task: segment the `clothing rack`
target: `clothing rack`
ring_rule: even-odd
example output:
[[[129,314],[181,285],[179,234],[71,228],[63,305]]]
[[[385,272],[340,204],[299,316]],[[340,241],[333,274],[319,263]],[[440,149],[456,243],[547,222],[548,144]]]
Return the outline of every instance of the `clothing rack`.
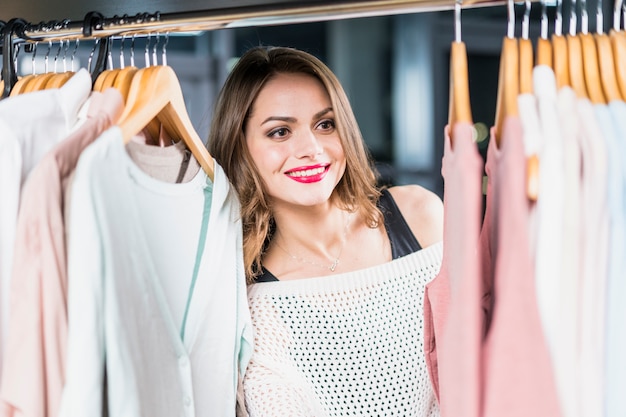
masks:
[[[24,49],[28,51],[30,46],[37,42],[48,42],[106,38],[108,42],[101,42],[95,68],[104,68],[109,45],[108,40],[125,36],[146,36],[159,33],[192,32],[242,27],[263,26],[303,23],[362,17],[369,17],[435,11],[450,10],[461,4],[465,8],[500,5],[504,4],[505,0],[409,0],[378,0],[334,1],[292,2],[285,4],[267,4],[197,11],[166,13],[158,12],[106,17],[102,13],[95,11],[88,12],[82,21],[74,21],[67,19],[35,23],[28,22],[20,17],[15,17],[6,22],[0,21],[0,32],[2,36],[0,47],[3,62],[2,79],[5,80],[3,96],[6,96],[17,80],[15,65],[16,45],[25,44]]]
[[[22,21],[23,27],[13,32],[13,42],[29,42],[70,40],[99,37],[120,36],[131,34],[150,34],[170,32],[204,31],[230,28],[302,23],[350,18],[447,10],[454,9],[456,0],[361,0],[359,1],[336,1],[292,2],[285,4],[260,5],[200,11],[169,13],[140,13],[133,16],[125,15],[121,16],[105,17],[96,12],[89,12],[83,21],[55,20],[35,24]],[[504,0],[466,0],[461,3],[464,8],[500,5],[505,4]]]

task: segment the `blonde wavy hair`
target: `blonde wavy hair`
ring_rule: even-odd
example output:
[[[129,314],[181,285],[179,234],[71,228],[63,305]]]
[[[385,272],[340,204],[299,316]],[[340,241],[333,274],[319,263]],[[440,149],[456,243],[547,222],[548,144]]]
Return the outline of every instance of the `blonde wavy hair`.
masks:
[[[336,187],[331,198],[342,208],[357,212],[366,219],[367,225],[373,228],[380,226],[382,215],[376,204],[381,194],[377,187],[378,174],[363,139],[346,94],[337,78],[323,62],[311,54],[296,49],[283,47],[259,47],[248,50],[237,62],[230,73],[217,99],[208,140],[208,150],[224,170],[240,200],[243,231],[243,248],[247,282],[251,284],[262,271],[262,256],[272,237],[274,226],[271,203],[266,188],[248,150],[245,135],[245,123],[256,98],[267,81],[279,73],[302,73],[310,75],[321,81],[329,95],[336,118],[335,122],[346,159],[346,171]]]

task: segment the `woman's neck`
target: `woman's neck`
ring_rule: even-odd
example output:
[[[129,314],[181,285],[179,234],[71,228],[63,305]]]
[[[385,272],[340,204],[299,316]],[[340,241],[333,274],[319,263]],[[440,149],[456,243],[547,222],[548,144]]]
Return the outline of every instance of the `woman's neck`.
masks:
[[[274,217],[276,228],[272,241],[276,239],[278,244],[294,252],[300,251],[308,254],[331,258],[336,254],[339,246],[345,243],[346,236],[349,232],[350,226],[349,221],[352,216],[349,212],[332,205],[323,209],[315,208],[307,210],[276,210]]]

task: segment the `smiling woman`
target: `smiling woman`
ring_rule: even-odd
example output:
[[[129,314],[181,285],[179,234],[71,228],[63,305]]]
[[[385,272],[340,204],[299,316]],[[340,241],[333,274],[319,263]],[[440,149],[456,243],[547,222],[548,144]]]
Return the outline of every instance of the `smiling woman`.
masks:
[[[250,308],[255,334],[254,354],[244,376],[245,405],[250,415],[372,415],[435,416],[440,413],[426,368],[422,344],[423,302],[425,287],[440,271],[443,203],[435,194],[415,184],[379,190],[376,185],[377,177],[346,95],[336,77],[325,64],[310,54],[290,48],[255,47],[244,54],[233,69],[218,98],[209,139],[209,149],[233,184],[242,205],[244,260],[248,279]]]
[[[246,142],[254,163],[267,189],[274,211],[282,213],[290,212],[284,205],[296,204],[311,206],[328,203],[333,190],[343,176],[346,164],[343,150],[338,133],[335,127],[334,116],[329,97],[322,83],[316,78],[305,74],[293,73],[279,73],[269,79],[255,100],[245,124]]]

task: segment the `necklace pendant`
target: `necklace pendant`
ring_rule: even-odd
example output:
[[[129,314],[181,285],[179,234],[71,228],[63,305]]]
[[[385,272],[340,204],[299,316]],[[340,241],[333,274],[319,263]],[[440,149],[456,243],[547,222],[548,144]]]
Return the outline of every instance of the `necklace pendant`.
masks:
[[[339,262],[339,259],[335,259],[335,260],[329,268],[331,272],[334,272]]]

